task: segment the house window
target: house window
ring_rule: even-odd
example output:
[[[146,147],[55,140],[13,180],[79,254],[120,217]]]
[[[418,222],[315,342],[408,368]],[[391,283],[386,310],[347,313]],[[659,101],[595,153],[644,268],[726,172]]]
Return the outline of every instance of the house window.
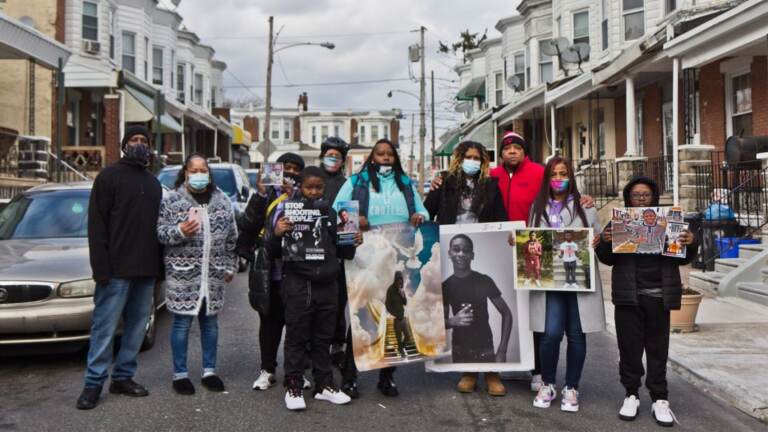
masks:
[[[609,15],[608,4],[608,0],[601,0],[601,11],[602,13],[601,28],[602,50],[604,51],[608,49],[609,41],[608,17]]]
[[[116,55],[115,48],[115,40],[116,18],[115,9],[109,8],[108,13],[109,49],[109,53],[110,59],[114,60]]]
[[[622,0],[623,10],[624,40],[627,41],[638,39],[644,35],[644,0]]]
[[[325,141],[328,138],[329,134],[329,127],[326,125],[322,125],[321,128],[321,142]]]
[[[749,73],[741,75],[735,76],[731,78],[732,86],[731,102],[732,106],[731,115],[732,130],[731,134],[739,136],[752,136],[753,132],[752,119],[752,105],[751,82],[751,75]]]
[[[376,142],[379,140],[379,126],[377,125],[372,125],[371,128],[371,141],[375,143]]]
[[[125,70],[135,74],[135,34],[128,32],[122,32],[122,68]]]
[[[359,133],[358,142],[360,143],[367,142],[366,137],[366,130],[364,125],[361,125],[359,129]]]
[[[280,138],[279,123],[277,122],[271,122],[271,132],[270,130],[271,139],[276,140]]]
[[[676,10],[677,8],[677,1],[675,0],[667,0],[665,1],[666,5],[666,13],[668,14]]]
[[[388,125],[384,125],[383,128],[383,138],[388,139],[389,139],[389,127]]]
[[[546,40],[539,40],[539,66],[540,70],[539,83],[544,84],[542,83],[551,82],[553,78],[553,74],[552,57],[548,56],[544,54],[542,49],[542,44],[546,42]]]
[[[283,125],[284,127],[284,139],[286,140],[290,140],[291,126],[290,122],[286,121],[285,121]]]
[[[195,79],[194,102],[198,105],[202,106],[203,96],[203,75],[198,73],[194,74]]]
[[[98,41],[98,4],[96,3],[85,1],[87,2],[83,2],[82,27],[82,38],[87,40]]]
[[[177,80],[176,84],[177,94],[177,100],[185,104],[185,91],[184,93],[185,85],[185,64],[179,63],[176,68],[177,70]]]
[[[334,135],[335,137],[339,137],[340,131],[340,129],[339,125],[334,125]]]
[[[169,83],[171,88],[175,88],[175,83],[174,79],[175,79],[174,73],[175,55],[175,51],[171,49],[170,75],[170,83]]]
[[[598,108],[597,111],[597,124],[598,134],[597,138],[598,142],[598,151],[601,158],[605,156],[606,141],[605,120],[605,113],[604,108]]]
[[[581,11],[573,14],[573,44],[582,43],[588,46],[590,45],[589,28],[589,11]],[[586,61],[590,60],[588,54],[587,57],[581,60]]]
[[[526,79],[525,81],[526,73],[525,58],[525,54],[516,54],[514,57],[514,74],[518,79],[519,83],[517,91],[524,91],[526,87]]]
[[[531,74],[530,67],[531,61],[530,52],[530,48],[528,44],[526,44],[525,49],[525,79],[526,77],[525,84],[525,88],[529,88],[531,84]]]
[[[502,73],[495,73],[495,106],[499,106],[503,104],[503,82]]]
[[[153,75],[152,80],[153,84],[159,85],[163,85],[163,48],[155,46],[152,51]]]
[[[316,144],[317,142],[317,130],[316,126],[312,126],[311,129],[311,142]]]
[[[189,88],[190,100],[192,103],[195,92],[194,94],[194,85],[195,69],[194,65],[190,65],[190,78],[189,82],[190,86]],[[266,136],[263,137],[266,138]]]
[[[145,81],[149,81],[149,59],[150,47],[149,38],[145,37],[144,40],[145,41],[144,48],[145,49],[144,54],[145,54],[144,59],[144,77]]]

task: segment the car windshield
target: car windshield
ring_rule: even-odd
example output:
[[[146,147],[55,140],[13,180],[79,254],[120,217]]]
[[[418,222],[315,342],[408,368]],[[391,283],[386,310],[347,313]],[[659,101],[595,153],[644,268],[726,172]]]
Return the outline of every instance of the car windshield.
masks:
[[[214,168],[212,169],[214,181],[217,187],[229,196],[233,196],[237,194],[237,188],[233,170],[228,168]],[[159,182],[170,189],[175,189],[174,185],[178,174],[178,169],[165,169],[160,172],[157,177]]]
[[[252,187],[257,187],[258,176],[258,172],[248,172],[247,175],[249,179],[249,181]]]
[[[15,239],[72,238],[81,237],[87,237],[87,226],[88,206],[90,190],[65,190],[59,191],[41,192],[21,195],[9,203],[0,213],[0,240]]]

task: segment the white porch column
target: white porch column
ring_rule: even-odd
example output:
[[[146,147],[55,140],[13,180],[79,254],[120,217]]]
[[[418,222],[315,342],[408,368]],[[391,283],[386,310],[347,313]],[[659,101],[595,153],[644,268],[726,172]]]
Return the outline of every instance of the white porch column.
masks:
[[[212,157],[217,157],[218,143],[218,132],[219,130],[217,125],[214,129],[214,153]]]
[[[556,156],[557,144],[557,137],[556,120],[555,122],[556,116],[556,106],[554,103],[550,105],[550,123],[551,133],[550,137],[551,143],[551,157]]]
[[[629,76],[626,79],[626,150],[625,156],[628,157],[638,156],[637,141],[636,121],[637,117],[635,99],[635,90],[633,77]]]
[[[529,52],[530,56],[529,63],[530,68],[531,80],[530,78],[531,87],[534,87],[540,83],[539,52],[539,44],[538,39],[532,38],[529,41]]]
[[[186,161],[186,141],[185,137],[186,133],[185,126],[185,116],[182,112],[181,119],[181,126],[182,130],[181,137],[181,145],[182,161]]]
[[[679,193],[680,189],[679,178],[679,120],[679,83],[680,59],[676,57],[673,60],[673,83],[672,120],[672,138],[673,148],[672,152],[673,160],[673,202],[675,206],[679,205]]]

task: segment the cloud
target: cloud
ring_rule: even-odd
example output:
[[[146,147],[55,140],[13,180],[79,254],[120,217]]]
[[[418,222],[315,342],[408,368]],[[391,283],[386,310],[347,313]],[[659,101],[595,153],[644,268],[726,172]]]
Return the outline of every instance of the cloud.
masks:
[[[437,0],[359,0],[217,0],[212,8],[212,2],[200,0],[182,0],[178,10],[183,17],[185,26],[199,35],[203,42],[214,47],[217,58],[226,62],[231,73],[225,73],[225,94],[234,97],[249,94],[248,90],[232,87],[240,85],[233,74],[246,85],[265,85],[268,29],[268,15],[275,15],[275,30],[281,30],[278,42],[329,41],[337,45],[334,51],[312,46],[287,49],[279,54],[273,68],[273,106],[294,107],[301,92],[308,92],[310,109],[379,109],[402,108],[407,115],[418,110],[418,100],[407,95],[395,93],[392,99],[386,95],[390,89],[400,89],[418,94],[418,83],[406,81],[360,85],[318,87],[314,86],[278,87],[287,84],[355,81],[381,79],[400,79],[409,77],[408,46],[419,42],[419,33],[410,31],[426,26],[426,71],[434,70],[437,78],[455,79],[456,75],[450,68],[456,63],[452,57],[437,54],[437,40],[455,41],[462,30],[482,31],[487,28],[489,37],[501,36],[493,27],[499,19],[516,13],[515,3],[505,0],[480,0],[473,2],[448,2]],[[436,80],[435,86],[438,136],[450,125],[459,117],[448,110],[458,84]],[[406,118],[400,128],[404,136],[410,129],[410,120]],[[249,89],[263,98],[264,87]],[[410,67],[414,74],[419,74],[418,63]]]

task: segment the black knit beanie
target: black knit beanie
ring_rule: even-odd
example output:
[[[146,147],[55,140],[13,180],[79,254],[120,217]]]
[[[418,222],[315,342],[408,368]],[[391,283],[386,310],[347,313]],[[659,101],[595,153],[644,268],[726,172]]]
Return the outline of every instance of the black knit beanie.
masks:
[[[124,149],[128,142],[133,136],[138,135],[143,135],[146,139],[149,144],[151,141],[151,132],[145,125],[137,124],[135,125],[130,125],[126,127],[124,135],[120,147]]]

